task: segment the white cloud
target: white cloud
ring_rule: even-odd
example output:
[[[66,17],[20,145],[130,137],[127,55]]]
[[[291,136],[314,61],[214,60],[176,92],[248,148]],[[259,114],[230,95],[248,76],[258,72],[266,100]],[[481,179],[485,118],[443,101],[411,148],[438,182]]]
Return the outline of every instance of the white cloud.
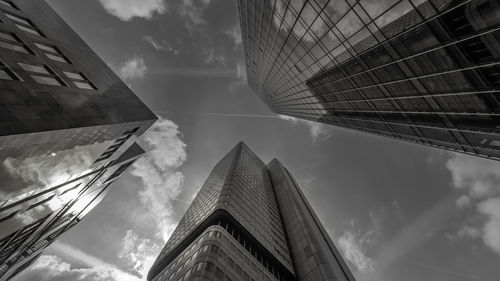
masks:
[[[52,255],[42,255],[30,268],[24,271],[13,279],[13,281],[33,281],[31,280],[44,281],[48,280],[55,281],[86,280],[87,281],[112,281],[117,280],[112,278],[108,272],[98,271],[93,268],[88,268],[72,269],[70,264],[62,261],[60,258]]]
[[[143,78],[147,68],[144,62],[143,58],[135,57],[128,60],[120,66],[119,70],[119,74],[122,79],[127,80],[132,80],[140,78]]]
[[[242,44],[242,37],[240,28],[239,24],[237,24],[228,29],[227,29],[223,32],[230,37],[233,41],[235,46],[234,47],[235,49]]]
[[[132,230],[128,230],[126,234],[121,243],[121,249],[119,253],[118,252],[118,257],[125,261],[132,273],[136,274],[140,276],[145,279],[149,270],[153,264],[161,249],[161,246],[154,242],[149,239],[142,238],[138,235]]]
[[[170,52],[176,55],[180,54],[180,51],[176,49],[175,49],[167,42],[163,40],[160,42],[156,41],[153,37],[149,36],[145,36],[144,38],[155,50],[160,51]]]
[[[232,93],[234,93],[236,89],[243,86],[247,84],[247,76],[246,69],[245,65],[243,61],[241,61],[237,63],[236,68],[236,78],[233,82],[229,84],[229,88]]]
[[[69,245],[56,241],[50,246],[50,250],[58,255],[43,255],[33,264],[27,269],[13,279],[13,281],[33,281],[31,280],[44,281],[48,280],[57,281],[71,281],[75,280],[96,281],[140,281],[143,280],[99,259]],[[76,268],[64,261],[59,256],[67,257],[87,267]]]
[[[459,238],[470,238],[472,239],[477,238],[481,236],[481,232],[477,229],[473,227],[467,225],[463,225],[458,231],[457,234]]]
[[[452,183],[455,188],[466,190],[472,199],[480,199],[500,194],[500,163],[496,161],[481,158],[462,154],[453,154],[453,156],[447,161],[446,166],[450,171],[452,175]]]
[[[500,197],[485,200],[478,205],[479,212],[487,216],[488,220],[483,227],[483,235],[482,237],[485,244],[497,253],[500,254]]]
[[[137,161],[132,167],[131,174],[135,176],[140,177],[143,183],[143,189],[139,191],[139,195],[142,202],[149,211],[156,223],[158,228],[159,234],[164,241],[167,241],[174,229],[177,222],[172,216],[174,212],[172,203],[180,193],[183,179],[183,174],[177,169],[182,165],[186,159],[186,146],[180,138],[180,133],[176,124],[166,119],[160,118],[145,134],[143,138],[144,147],[148,153]]]
[[[327,139],[331,137],[332,132],[331,128],[327,125],[317,122],[301,119],[290,116],[284,115],[279,114],[278,117],[283,120],[290,121],[294,124],[302,124],[308,127],[310,135],[313,141],[315,142],[315,141]]]
[[[456,201],[457,206],[463,208],[470,206],[471,202],[471,198],[466,195],[461,195]]]
[[[109,13],[117,17],[123,21],[128,21],[135,17],[150,19],[155,13],[160,14],[164,14],[167,10],[167,6],[164,0],[139,0],[141,1],[133,0],[99,0],[100,2],[107,11]]]
[[[189,31],[193,31],[196,26],[203,25],[207,23],[203,18],[203,13],[206,7],[210,4],[210,0],[203,0],[199,1],[189,0],[182,0],[181,4],[178,9],[178,13],[186,19],[185,23],[186,27]]]
[[[373,260],[366,256],[362,247],[362,238],[358,238],[356,234],[349,232],[345,232],[343,236],[342,236],[337,240],[337,244],[339,248],[342,252],[344,258],[345,258],[355,266],[357,270],[361,272],[366,273],[373,270],[374,266]]]
[[[466,225],[457,231],[459,235],[475,238],[481,237],[485,245],[500,255],[500,163],[495,161],[462,154],[455,154],[447,161],[446,166],[451,171],[452,181],[452,185],[458,190],[463,190],[468,195],[462,195],[457,201],[457,205],[462,206],[476,204],[478,212],[486,218],[484,225],[478,225],[474,226],[474,230],[466,228]],[[481,229],[480,234],[477,229]]]

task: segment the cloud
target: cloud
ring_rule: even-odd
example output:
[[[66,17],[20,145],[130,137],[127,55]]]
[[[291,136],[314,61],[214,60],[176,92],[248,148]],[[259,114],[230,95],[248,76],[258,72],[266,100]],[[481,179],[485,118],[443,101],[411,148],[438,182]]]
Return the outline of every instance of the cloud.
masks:
[[[119,254],[118,252],[118,257],[125,261],[125,263],[129,265],[129,270],[133,273],[145,278],[150,268],[153,264],[161,249],[161,245],[155,243],[149,239],[142,238],[132,230],[128,230],[124,238],[122,240]]]
[[[147,68],[144,62],[143,58],[135,57],[128,60],[120,66],[119,70],[119,74],[122,79],[127,80],[132,80],[140,78],[143,78]]]
[[[56,241],[50,246],[50,250],[58,255],[43,255],[27,269],[13,279],[13,281],[30,281],[34,280],[41,281],[71,281],[75,280],[96,281],[141,281],[141,279],[135,276],[121,270],[114,266],[69,245]],[[67,257],[88,267],[77,268],[73,267],[70,263],[63,261],[60,256]]]
[[[141,1],[133,0],[99,0],[107,12],[117,17],[123,21],[128,21],[135,17],[143,18],[147,19],[151,19],[155,13],[160,14],[164,14],[167,10],[167,6],[164,0],[139,0]]]
[[[244,86],[247,84],[247,76],[246,69],[245,65],[243,61],[241,61],[237,63],[236,68],[236,78],[233,82],[229,83],[229,88],[231,93],[234,93],[237,88]]]
[[[473,227],[466,225],[464,225],[458,230],[457,234],[459,238],[477,238],[481,236],[481,232],[477,229]]]
[[[481,158],[462,154],[453,154],[453,156],[447,161],[446,166],[450,171],[452,176],[452,183],[455,188],[465,190],[472,199],[480,199],[500,194],[500,163],[496,161]]]
[[[317,122],[301,119],[286,115],[282,115],[280,114],[278,115],[279,119],[280,119],[292,122],[294,124],[302,124],[308,127],[310,135],[314,143],[315,141],[327,139],[331,137],[332,132],[331,128],[327,125]]]
[[[77,269],[71,268],[70,264],[62,261],[59,257],[51,255],[41,255],[38,259],[30,268],[24,271],[13,279],[13,281],[30,281],[34,280],[41,281],[66,281],[75,280],[98,281],[112,281],[117,280],[112,277],[110,272],[106,270],[97,270],[93,268],[81,268]]]
[[[485,200],[478,205],[479,212],[486,216],[487,216],[488,220],[484,226],[482,230],[483,234],[482,238],[483,238],[484,243],[498,254],[500,254],[500,197]]]
[[[463,154],[453,154],[451,158],[447,161],[446,166],[451,173],[453,187],[458,190],[465,192],[466,194],[457,199],[457,206],[469,206],[473,204],[477,205],[477,212],[485,218],[483,226],[480,222],[474,225],[474,232],[466,226],[462,226],[457,233],[473,238],[477,238],[481,237],[485,245],[500,255],[500,163],[495,161],[467,155]],[[481,230],[479,234],[478,228]]]
[[[145,134],[143,138],[143,145],[148,153],[137,161],[132,167],[131,174],[138,177],[142,180],[143,187],[139,192],[139,196],[142,203],[149,211],[156,223],[159,231],[158,235],[166,242],[176,226],[177,222],[172,216],[174,212],[172,204],[180,193],[183,180],[183,174],[177,169],[186,161],[186,146],[180,137],[180,133],[176,124],[169,120],[164,119],[160,118]]]
[[[242,45],[242,38],[240,26],[241,25],[237,24],[228,29],[224,30],[224,34],[228,35],[233,41],[235,46],[234,47],[235,49]]]
[[[463,208],[470,206],[471,202],[471,198],[466,195],[461,195],[456,201],[457,206]]]
[[[163,40],[160,42],[156,41],[153,37],[149,36],[145,36],[144,38],[155,50],[160,51],[170,52],[174,54],[175,55],[179,55],[180,53],[180,51],[176,49],[173,48],[169,43],[164,40]]]
[[[203,13],[205,9],[210,4],[210,0],[203,0],[199,1],[189,0],[182,0],[181,4],[178,9],[178,14],[185,18],[185,24],[187,29],[191,32],[199,25],[205,25],[206,23],[205,19],[203,19]]]
[[[365,273],[372,271],[374,267],[374,263],[373,260],[366,256],[362,247],[363,239],[359,238],[355,233],[345,232],[337,241],[337,245],[342,252],[344,258],[345,258],[355,266],[358,271]]]

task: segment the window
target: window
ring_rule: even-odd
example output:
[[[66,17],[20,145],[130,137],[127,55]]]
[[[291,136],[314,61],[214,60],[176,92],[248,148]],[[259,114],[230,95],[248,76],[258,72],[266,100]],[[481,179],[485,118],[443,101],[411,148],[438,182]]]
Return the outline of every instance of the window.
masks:
[[[17,80],[17,78],[11,70],[4,64],[0,61],[0,80]]]
[[[205,269],[205,271],[212,272],[214,271],[214,265],[210,262],[206,262]]]
[[[17,8],[11,1],[5,0],[0,0],[0,3],[8,6],[14,9],[18,9]]]
[[[22,30],[32,34],[40,36],[44,36],[36,27],[30,20],[21,17],[7,12],[4,12],[7,17],[13,21],[16,26],[17,27]]]
[[[223,261],[224,259],[225,261],[226,256],[225,252],[221,249],[219,251],[219,255]]]
[[[215,275],[216,279],[221,280],[222,280],[224,275],[222,270],[218,267],[216,267],[215,270]]]
[[[235,270],[238,275],[242,275],[242,270],[241,266],[240,266],[237,264],[235,264]]]
[[[200,262],[196,264],[193,268],[193,269],[197,271],[201,271],[203,268],[204,262]]]
[[[30,74],[30,75],[37,83],[49,85],[53,85],[62,86],[64,85],[60,79],[46,66],[44,65],[36,65],[18,62],[19,66]]]
[[[130,162],[121,165],[106,181],[106,182],[111,180],[121,175],[130,165],[134,163],[134,161],[128,161]]]
[[[119,139],[118,139],[109,147],[101,155],[94,163],[110,158],[121,146],[124,143],[140,128],[138,127],[137,127],[132,130],[127,131],[121,135]]]
[[[54,61],[65,63],[70,63],[70,62],[67,57],[66,58],[58,48],[54,46],[48,45],[44,43],[35,42],[34,44],[40,49],[43,50],[46,57]]]
[[[25,63],[17,63],[25,70],[31,72],[39,73],[44,74],[50,74],[46,67],[44,66],[27,64]]]
[[[70,72],[64,71],[63,73],[69,78],[70,78],[75,85],[76,86],[81,89],[85,89],[94,90],[96,89],[93,85],[82,73]]]
[[[27,54],[31,53],[24,43],[18,38],[15,34],[11,33],[0,32],[0,47]]]
[[[218,246],[214,245],[210,245],[210,251],[216,254],[217,254],[218,250]]]

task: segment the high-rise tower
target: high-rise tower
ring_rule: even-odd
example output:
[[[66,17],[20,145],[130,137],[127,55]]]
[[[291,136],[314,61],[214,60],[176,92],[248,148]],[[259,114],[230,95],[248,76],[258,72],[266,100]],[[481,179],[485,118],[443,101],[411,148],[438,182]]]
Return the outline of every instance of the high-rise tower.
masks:
[[[77,223],[103,198],[112,182],[144,152],[134,141],[158,119],[53,10],[45,1],[33,0],[0,0],[0,237],[0,281],[7,280],[32,263],[41,252],[61,234]]]
[[[352,275],[335,247],[295,182],[287,170],[275,159],[266,166],[244,143],[240,143],[218,162],[183,217],[149,272],[148,279],[152,281],[191,280],[286,280],[308,281],[335,280],[354,281]]]
[[[249,84],[272,110],[277,113],[358,130],[370,133],[494,159],[500,159],[500,5],[499,0],[386,0],[382,1],[362,0],[357,1],[345,0],[263,0],[239,0],[238,5]]]

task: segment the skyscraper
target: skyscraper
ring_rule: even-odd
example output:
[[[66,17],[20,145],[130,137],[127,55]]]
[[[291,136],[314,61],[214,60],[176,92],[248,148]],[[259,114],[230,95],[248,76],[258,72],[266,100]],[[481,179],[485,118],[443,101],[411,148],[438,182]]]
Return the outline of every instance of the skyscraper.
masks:
[[[178,225],[149,272],[148,277],[149,281],[196,280],[293,280],[302,281],[341,280],[350,281],[355,280],[345,263],[287,169],[276,159],[265,165],[244,143],[240,143],[217,163]]]
[[[33,0],[0,0],[0,180],[2,184],[0,188],[0,281],[7,280],[32,263],[45,247],[60,235],[80,221],[105,195],[111,183],[144,152],[134,141],[158,119],[52,9],[45,1]]]
[[[393,138],[489,158],[500,159],[500,30],[500,5],[497,0],[359,0],[311,0],[291,1],[281,0],[247,1],[239,0],[238,5],[249,84],[268,106],[276,113],[339,126]]]

